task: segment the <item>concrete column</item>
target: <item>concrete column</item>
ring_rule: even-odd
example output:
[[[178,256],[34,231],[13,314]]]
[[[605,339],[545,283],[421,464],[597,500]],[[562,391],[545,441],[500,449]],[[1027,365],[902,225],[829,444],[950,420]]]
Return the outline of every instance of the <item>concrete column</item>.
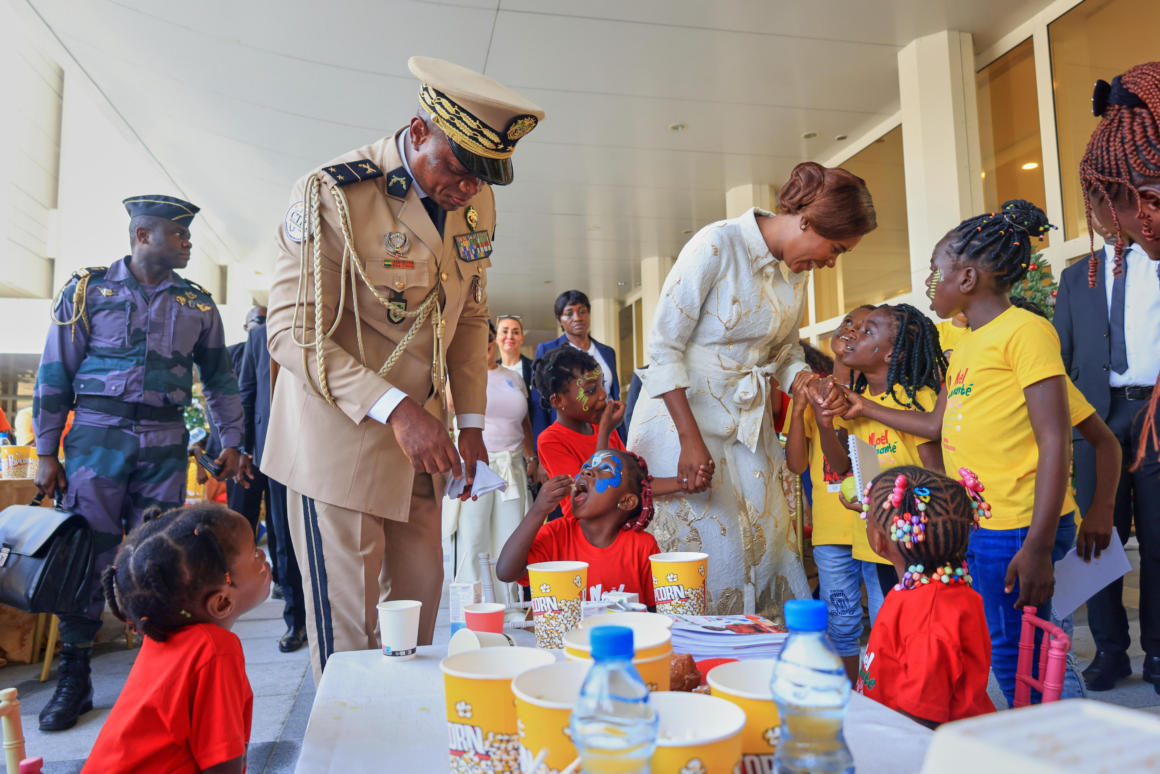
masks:
[[[618,359],[623,356],[619,349],[618,316],[620,305],[615,298],[591,298],[590,335],[600,342],[616,349]]]
[[[933,248],[942,236],[964,219],[983,211],[983,197],[972,36],[967,32],[943,31],[913,41],[898,53],[909,236],[913,293],[922,294]]]
[[[777,203],[777,190],[772,185],[755,183],[739,186],[729,189],[726,193],[726,218],[733,218],[739,217],[751,208],[756,207],[769,211],[773,211]]]
[[[641,283],[642,325],[645,338],[645,346],[647,350],[648,337],[651,330],[653,318],[660,298],[664,282],[675,261],[671,256],[644,258],[641,263]]]

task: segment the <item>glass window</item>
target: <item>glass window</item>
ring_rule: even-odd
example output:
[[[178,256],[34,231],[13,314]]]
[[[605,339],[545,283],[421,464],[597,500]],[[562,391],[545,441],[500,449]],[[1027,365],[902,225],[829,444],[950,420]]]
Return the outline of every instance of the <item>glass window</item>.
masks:
[[[1082,190],[1079,181],[1079,165],[1091,135],[1099,121],[1091,114],[1091,99],[1094,82],[1100,78],[1108,81],[1136,64],[1160,60],[1160,3],[1155,0],[1086,0],[1048,26],[1064,212],[1064,232],[1067,240],[1086,236],[1087,230]]]
[[[1003,202],[1014,199],[1024,199],[1046,210],[1046,205],[1033,45],[1032,40],[1028,39],[976,74],[977,96],[985,208],[992,211],[997,210]]]

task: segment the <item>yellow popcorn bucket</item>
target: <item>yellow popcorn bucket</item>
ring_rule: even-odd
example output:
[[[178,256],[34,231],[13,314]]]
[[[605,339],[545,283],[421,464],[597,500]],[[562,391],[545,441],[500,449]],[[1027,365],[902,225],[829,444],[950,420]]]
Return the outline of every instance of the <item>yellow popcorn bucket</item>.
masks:
[[[495,647],[469,651],[445,658],[439,663],[444,678],[450,757],[450,771],[459,774],[509,773],[519,774],[518,727],[515,703],[511,688],[512,680],[525,671],[556,662],[553,654],[532,648],[510,647]]]
[[[657,612],[668,615],[706,615],[707,610],[705,592],[708,554],[696,552],[668,552],[650,556]]]
[[[773,771],[773,758],[780,733],[780,724],[776,706],[773,701],[770,685],[776,659],[762,659],[724,664],[711,669],[706,678],[713,696],[723,699],[739,707],[746,715],[746,723],[742,735],[742,773]]]
[[[0,446],[0,477],[7,479],[29,479],[34,478],[38,465],[38,457],[33,446]]]
[[[735,774],[741,770],[742,750],[742,731],[746,722],[745,713],[738,707],[720,698],[684,692],[669,692],[650,696],[649,700],[659,717],[657,747],[651,762],[651,774]]]
[[[587,585],[588,563],[573,561],[556,561],[530,564],[527,569],[531,591],[537,647],[548,649],[559,649],[563,647],[563,635],[579,625],[582,617],[582,598]]]
[[[635,629],[639,626],[647,626],[658,627],[671,630],[674,620],[665,615],[643,612],[613,612],[602,615],[592,616],[581,620],[580,628],[591,628],[599,626],[612,625],[626,626]]]
[[[591,664],[578,662],[562,662],[535,668],[523,673],[513,680],[512,685],[518,719],[519,755],[522,771],[528,774],[541,774],[562,771],[579,755],[572,741],[569,726],[571,713],[577,700],[580,689]],[[532,765],[536,757],[545,747],[550,751],[536,772],[532,772]]]
[[[643,659],[672,654],[671,633],[668,629],[649,624],[626,625],[622,622],[618,624],[633,630],[634,658]],[[563,639],[565,654],[586,659],[591,658],[590,636],[592,627],[581,627],[565,634]]]

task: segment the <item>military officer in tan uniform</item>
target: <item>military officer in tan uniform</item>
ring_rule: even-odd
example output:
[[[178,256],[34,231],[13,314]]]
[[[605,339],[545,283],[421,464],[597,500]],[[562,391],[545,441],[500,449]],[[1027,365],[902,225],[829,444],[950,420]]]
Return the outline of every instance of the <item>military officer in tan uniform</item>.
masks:
[[[449,62],[414,56],[408,66],[420,82],[418,115],[393,135],[337,158],[298,181],[275,239],[280,250],[270,293],[267,325],[274,386],[263,471],[286,485],[292,540],[303,570],[308,636],[316,684],[333,652],[378,648],[376,603],[394,598],[422,601],[418,644],[431,643],[442,586],[441,503],[446,473],[464,474],[470,483],[478,460],[488,463],[482,435],[486,399],[488,314],[486,287],[495,223],[494,185],[507,185],[514,178],[511,157],[517,144],[545,115],[535,104],[489,78]],[[444,384],[449,384],[461,431],[458,454],[446,427]]]

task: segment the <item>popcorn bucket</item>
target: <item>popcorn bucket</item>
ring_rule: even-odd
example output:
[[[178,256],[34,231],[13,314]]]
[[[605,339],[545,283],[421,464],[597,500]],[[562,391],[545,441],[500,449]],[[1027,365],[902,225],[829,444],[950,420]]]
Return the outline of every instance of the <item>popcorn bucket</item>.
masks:
[[[580,624],[581,628],[590,628],[598,626],[613,625],[626,626],[635,630],[638,626],[648,626],[664,628],[671,630],[674,620],[665,615],[643,612],[612,612],[607,614],[583,619]]]
[[[742,731],[746,723],[746,715],[741,709],[723,699],[685,692],[668,692],[649,696],[649,701],[659,716],[657,747],[651,763],[652,774],[734,774],[739,771],[742,758]]]
[[[780,732],[779,718],[770,687],[775,659],[739,661],[718,666],[708,672],[707,679],[712,695],[723,699],[741,708],[746,716],[746,723],[742,735],[742,774],[754,774],[773,770],[773,759]]]
[[[707,615],[705,592],[707,569],[707,554],[694,552],[668,552],[650,556],[657,609],[658,613],[670,615]]]
[[[8,479],[29,479],[34,477],[38,464],[38,459],[33,446],[0,446],[0,477]]]
[[[650,692],[669,691],[671,684],[671,653],[664,654],[647,658],[633,658],[633,663]],[[581,655],[566,651],[566,657],[568,661],[583,663],[588,666],[592,660],[588,655]]]
[[[551,653],[531,648],[511,647],[490,647],[449,656],[439,663],[444,678],[450,757],[450,771],[459,774],[520,774],[516,707],[511,688],[512,679],[529,669],[554,663],[555,657]]]
[[[633,630],[634,658],[644,659],[662,655],[668,655],[672,653],[671,632],[667,629],[649,624],[628,625],[622,622],[618,624]],[[582,627],[565,634],[563,640],[565,655],[591,659],[590,633],[593,627]]]
[[[562,771],[579,755],[571,739],[570,718],[582,684],[591,665],[580,662],[562,662],[532,669],[519,675],[512,683],[512,691],[515,695],[518,724],[520,763],[525,774],[540,774]],[[550,750],[538,771],[532,772],[532,762],[543,748]]]
[[[562,638],[565,633],[577,627],[582,619],[582,598],[587,585],[587,563],[574,561],[556,561],[531,564],[527,567],[531,589],[537,648],[558,649],[563,647]]]

